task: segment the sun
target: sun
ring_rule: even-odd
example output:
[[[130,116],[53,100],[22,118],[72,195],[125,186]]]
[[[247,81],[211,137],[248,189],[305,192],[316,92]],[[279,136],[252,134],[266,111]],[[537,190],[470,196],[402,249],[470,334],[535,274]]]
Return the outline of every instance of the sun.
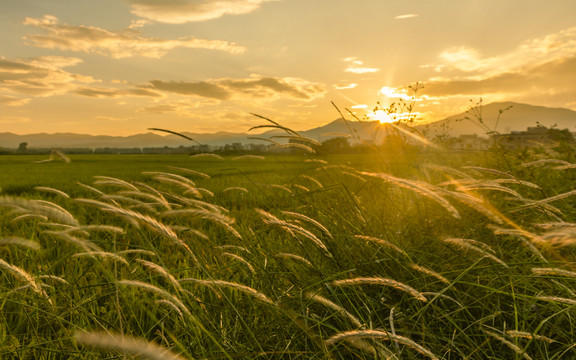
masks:
[[[379,121],[381,123],[392,123],[398,120],[393,117],[387,112],[383,110],[375,110],[375,111],[368,113],[367,116],[371,119]]]
[[[373,120],[377,120],[381,123],[388,123],[407,122],[411,122],[415,120],[421,119],[421,112],[411,112],[391,113],[384,110],[378,109],[367,114],[367,117]]]

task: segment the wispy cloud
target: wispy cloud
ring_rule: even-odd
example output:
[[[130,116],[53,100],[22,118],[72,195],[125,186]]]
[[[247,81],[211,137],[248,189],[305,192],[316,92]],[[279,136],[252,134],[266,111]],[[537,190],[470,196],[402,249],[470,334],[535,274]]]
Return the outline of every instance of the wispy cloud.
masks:
[[[258,9],[264,3],[279,0],[174,0],[170,1],[162,0],[125,0],[131,5],[133,14],[151,20],[159,22],[177,24],[215,19],[227,15],[238,15],[250,13]]]
[[[403,19],[408,19],[412,18],[419,17],[419,14],[402,14],[404,15],[399,15],[394,17],[394,19],[402,20]]]
[[[76,94],[89,97],[102,98],[112,98],[129,96],[144,97],[151,97],[156,98],[163,97],[160,93],[146,89],[138,88],[123,90],[124,89],[101,88],[88,88],[85,87],[75,90]]]
[[[409,89],[400,88],[386,87],[382,87],[379,91],[380,94],[390,99],[401,99],[407,101],[416,100],[415,95],[409,93]]]
[[[0,105],[17,107],[25,105],[30,102],[30,98],[21,98],[10,96],[0,96]]]
[[[348,64],[344,71],[347,72],[356,74],[375,73],[380,71],[380,68],[369,67],[365,67],[363,61],[360,60],[356,57],[349,57],[344,59],[344,61]]]
[[[52,56],[13,60],[0,57],[0,91],[10,96],[19,95],[36,96],[43,97],[62,94],[75,89],[82,84],[87,84],[97,82],[97,80],[89,76],[71,73],[62,69],[66,67],[73,66],[82,62],[81,59]]]
[[[183,95],[196,96],[220,100],[250,99],[263,101],[284,98],[288,98],[309,101],[320,97],[325,94],[325,90],[323,86],[303,79],[286,77],[282,78],[253,75],[248,78],[240,79],[223,78],[196,82],[185,82],[154,80],[150,82],[149,89]]]
[[[223,51],[234,54],[239,54],[245,52],[246,48],[227,41],[199,39],[194,37],[182,37],[175,39],[163,39],[144,36],[139,29],[145,22],[134,23],[127,29],[116,32],[92,26],[61,24],[56,17],[49,15],[39,18],[26,18],[24,24],[43,29],[44,34],[31,34],[24,37],[28,45],[50,49],[68,50],[89,53],[94,53],[115,58],[123,58],[132,57],[137,55],[154,58],[162,58],[168,51],[178,48],[203,49]]]
[[[355,88],[359,85],[355,83],[350,83],[352,84],[342,85],[333,85],[336,90],[340,90],[351,89]]]

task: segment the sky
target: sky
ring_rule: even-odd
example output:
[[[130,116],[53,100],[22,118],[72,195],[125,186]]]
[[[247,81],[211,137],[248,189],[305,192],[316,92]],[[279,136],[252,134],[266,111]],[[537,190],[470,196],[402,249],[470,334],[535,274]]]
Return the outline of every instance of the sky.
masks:
[[[511,101],[576,110],[576,0],[93,0],[0,0],[0,131],[19,134],[67,132],[123,136],[147,132],[147,128],[162,128],[182,132],[209,133],[221,131],[245,132],[264,121],[250,114],[262,115],[298,131],[324,125],[340,117],[338,109],[349,118],[389,120],[405,118],[408,113],[420,122],[437,120],[464,111],[482,98],[483,103]],[[378,104],[387,111],[374,111]]]

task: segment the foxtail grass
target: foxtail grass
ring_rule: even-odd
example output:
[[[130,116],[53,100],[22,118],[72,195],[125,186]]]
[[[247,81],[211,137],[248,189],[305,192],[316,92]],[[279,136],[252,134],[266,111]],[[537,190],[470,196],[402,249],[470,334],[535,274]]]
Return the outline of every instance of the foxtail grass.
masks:
[[[379,277],[360,277],[356,278],[332,281],[331,285],[341,287],[347,286],[368,285],[375,285],[391,287],[401,291],[408,294],[419,301],[426,302],[428,301],[424,295],[420,292],[413,288],[408,285],[402,283],[392,279]]]

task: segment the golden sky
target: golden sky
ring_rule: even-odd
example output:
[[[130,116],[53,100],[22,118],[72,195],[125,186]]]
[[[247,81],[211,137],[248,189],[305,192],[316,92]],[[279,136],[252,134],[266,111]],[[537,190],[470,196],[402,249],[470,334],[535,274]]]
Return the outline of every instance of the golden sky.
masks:
[[[249,114],[255,113],[272,118],[286,126],[302,130],[325,124],[339,117],[331,102],[355,112],[360,118],[371,112],[378,100],[384,105],[409,101],[412,94],[408,87],[419,82],[415,110],[422,119],[438,119],[466,110],[471,100],[523,102],[538,105],[576,109],[576,0],[167,0],[0,0],[0,131],[22,134],[44,132],[67,132],[114,135],[127,135],[146,132],[150,126],[192,132],[244,132],[263,121]]]

